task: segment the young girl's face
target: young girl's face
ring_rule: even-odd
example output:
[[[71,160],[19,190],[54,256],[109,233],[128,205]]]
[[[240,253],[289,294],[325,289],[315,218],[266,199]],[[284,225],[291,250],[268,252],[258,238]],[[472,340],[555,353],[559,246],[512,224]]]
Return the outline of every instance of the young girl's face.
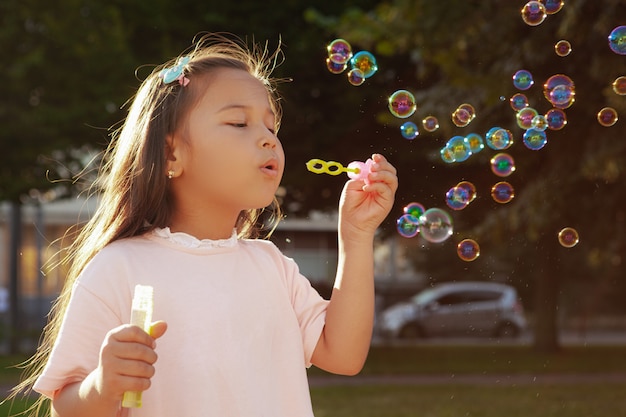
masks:
[[[281,180],[284,168],[284,152],[275,132],[276,119],[266,87],[257,79],[243,70],[222,68],[213,73],[204,80],[196,81],[209,83],[206,90],[189,114],[184,128],[181,133],[185,140],[178,157],[183,172],[175,178],[178,189],[209,205],[216,205],[238,212],[242,210],[266,207],[271,203]]]

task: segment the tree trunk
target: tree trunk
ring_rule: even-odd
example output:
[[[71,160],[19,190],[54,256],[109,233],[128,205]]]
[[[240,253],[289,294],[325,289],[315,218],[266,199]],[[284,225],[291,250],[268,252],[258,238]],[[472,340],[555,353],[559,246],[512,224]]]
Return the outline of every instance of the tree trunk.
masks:
[[[560,348],[558,330],[558,310],[560,287],[559,273],[560,274],[559,260],[554,257],[556,251],[554,247],[555,242],[550,241],[546,242],[546,237],[542,237],[545,244],[538,243],[538,254],[540,258],[536,275],[535,289],[534,340],[534,349],[539,352],[548,353],[557,352]]]
[[[9,349],[9,353],[14,354],[19,353],[20,347],[21,313],[20,293],[19,288],[20,264],[20,257],[22,230],[22,216],[21,205],[19,201],[12,201],[10,207],[10,232],[9,255]]]

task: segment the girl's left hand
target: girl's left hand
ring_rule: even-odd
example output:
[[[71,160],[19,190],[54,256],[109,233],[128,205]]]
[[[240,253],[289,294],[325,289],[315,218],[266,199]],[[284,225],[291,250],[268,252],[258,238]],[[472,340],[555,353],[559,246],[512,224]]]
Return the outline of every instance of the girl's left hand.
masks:
[[[398,181],[395,168],[389,163],[385,157],[376,153],[372,157],[373,162],[368,179],[370,183],[366,185],[363,180],[349,180],[344,187],[339,204],[340,227],[344,237],[357,236],[364,234],[372,235],[389,213],[394,203],[394,196],[398,186]]]

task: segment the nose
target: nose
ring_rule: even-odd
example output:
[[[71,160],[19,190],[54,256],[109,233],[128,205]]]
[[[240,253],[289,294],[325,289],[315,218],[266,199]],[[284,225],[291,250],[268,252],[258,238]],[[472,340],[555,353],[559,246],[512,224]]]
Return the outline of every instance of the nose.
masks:
[[[268,148],[272,149],[276,148],[276,147],[278,143],[278,139],[276,135],[270,130],[264,127],[264,131],[263,132],[260,140],[260,144],[262,148]]]

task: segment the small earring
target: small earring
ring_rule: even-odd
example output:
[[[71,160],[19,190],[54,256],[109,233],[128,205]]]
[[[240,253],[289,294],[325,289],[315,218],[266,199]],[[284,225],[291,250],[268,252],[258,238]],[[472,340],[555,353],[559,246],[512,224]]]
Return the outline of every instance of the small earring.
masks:
[[[175,172],[172,170],[168,170],[167,177],[168,179],[172,179],[174,175]]]

